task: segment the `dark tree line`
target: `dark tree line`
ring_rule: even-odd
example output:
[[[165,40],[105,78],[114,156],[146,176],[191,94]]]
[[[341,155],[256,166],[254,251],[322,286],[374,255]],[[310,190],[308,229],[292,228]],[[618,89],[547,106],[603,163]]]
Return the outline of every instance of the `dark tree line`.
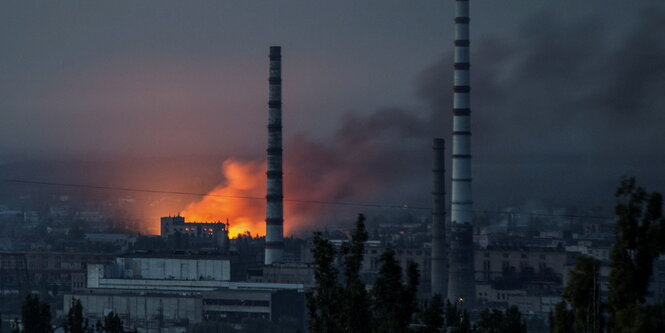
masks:
[[[38,296],[28,295],[23,303],[21,307],[21,313],[23,328],[22,333],[51,333],[53,329],[51,322],[51,311],[48,303],[40,301]]]
[[[416,265],[411,263],[407,269],[406,282],[402,276],[402,269],[396,260],[394,251],[390,250],[383,253],[380,258],[381,267],[380,274],[370,292],[360,277],[360,271],[363,261],[365,243],[368,237],[364,222],[364,217],[360,215],[349,243],[345,243],[339,251],[319,233],[315,233],[313,254],[315,262],[315,273],[316,287],[307,293],[307,303],[310,331],[314,333],[355,332],[406,332],[417,307],[417,287],[420,276]],[[344,270],[341,276],[334,264],[339,255],[343,263]]]
[[[427,333],[444,332],[521,333],[527,331],[516,307],[503,311],[496,310],[483,312],[478,326],[472,326],[467,312],[448,302],[443,302],[440,296],[436,295],[423,303],[419,303],[417,297],[417,288],[421,277],[416,263],[409,262],[404,272],[395,257],[395,253],[391,248],[381,254],[379,275],[370,290],[361,279],[360,272],[364,256],[364,246],[368,238],[363,215],[359,215],[350,242],[343,244],[339,251],[319,233],[314,234],[315,287],[306,294],[309,319],[309,330],[313,333],[361,332],[390,333],[417,332]],[[337,258],[341,259],[343,270],[342,274],[336,267]]]
[[[62,324],[63,330],[68,333],[123,333],[123,322],[117,314],[111,312],[103,318],[103,322],[99,321],[93,326],[88,324],[88,320],[83,315],[83,308],[79,299],[72,299],[71,305],[67,315]],[[21,310],[21,315],[22,331],[18,327],[13,331],[16,333],[50,333],[54,332],[55,328],[52,322],[51,310],[48,303],[40,301],[38,296],[28,295],[22,305]]]
[[[514,305],[503,311],[496,309],[486,309],[480,313],[480,317],[475,332],[482,333],[526,333],[526,326],[523,321],[519,309]]]
[[[649,193],[636,185],[634,178],[624,178],[616,193],[618,201],[615,209],[617,220],[615,228],[616,238],[610,254],[609,294],[605,303],[601,299],[599,276],[600,262],[588,257],[579,257],[575,266],[570,272],[570,279],[564,289],[563,301],[557,305],[551,319],[552,332],[556,333],[569,332],[584,333],[609,332],[613,333],[640,332],[665,332],[665,304],[647,305],[646,298],[655,258],[665,253],[665,219],[663,215],[663,196],[658,192]]]

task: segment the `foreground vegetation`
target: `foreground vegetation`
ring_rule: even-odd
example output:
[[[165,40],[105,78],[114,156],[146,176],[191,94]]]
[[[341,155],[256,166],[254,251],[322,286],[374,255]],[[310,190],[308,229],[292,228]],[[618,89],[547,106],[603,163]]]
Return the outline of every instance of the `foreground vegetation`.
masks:
[[[379,275],[370,290],[360,278],[360,269],[363,261],[364,245],[368,238],[364,223],[364,217],[360,214],[350,241],[337,250],[332,243],[322,237],[320,233],[315,233],[313,254],[315,262],[315,273],[316,287],[307,294],[307,303],[310,333],[358,332],[394,333],[405,332],[494,332],[498,333],[509,332],[521,333],[527,331],[517,307],[512,307],[504,311],[489,309],[481,313],[481,318],[475,326],[471,325],[468,312],[449,302],[443,303],[440,296],[436,295],[426,302],[420,303],[417,298],[417,291],[420,275],[417,265],[412,262],[408,263],[403,277],[402,269],[395,259],[395,253],[391,248],[381,254]],[[336,267],[342,266],[342,274]]]
[[[663,215],[663,199],[661,194],[656,192],[650,193],[635,184],[635,178],[624,178],[616,192],[618,202],[615,209],[617,217],[615,229],[616,237],[610,256],[610,272],[608,284],[609,293],[606,301],[601,297],[600,270],[600,262],[590,257],[580,257],[570,273],[570,279],[564,290],[562,302],[557,305],[551,321],[552,333],[588,333],[607,332],[614,333],[643,332],[665,332],[665,304],[646,304],[646,298],[653,271],[653,262],[661,255],[665,254],[665,219]]]

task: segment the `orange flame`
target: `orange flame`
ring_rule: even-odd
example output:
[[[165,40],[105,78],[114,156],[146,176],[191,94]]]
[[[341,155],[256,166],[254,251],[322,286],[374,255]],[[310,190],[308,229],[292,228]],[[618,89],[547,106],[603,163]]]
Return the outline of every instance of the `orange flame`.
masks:
[[[230,223],[230,231],[229,236],[234,238],[249,231],[253,235],[265,236],[266,182],[266,172],[267,167],[265,161],[240,161],[232,158],[226,160],[222,166],[222,171],[225,181],[212,190],[200,201],[191,203],[180,213],[189,222],[209,222],[220,221],[224,222],[228,219]],[[324,201],[336,196],[341,188],[345,189],[347,184],[344,180],[348,178],[344,170],[316,175],[312,178],[312,174],[308,174],[313,181],[303,181],[303,174],[291,168],[285,168],[284,177],[285,202],[284,209],[284,234],[289,235],[298,232],[306,231],[320,221],[320,218],[329,212],[329,207],[322,205],[311,204],[312,201],[320,200]],[[349,214],[352,220],[357,212],[354,208]],[[311,203],[303,202],[299,202],[298,198],[305,198]],[[353,190],[360,193],[359,188]],[[311,186],[314,182],[318,186]]]
[[[265,176],[266,166],[265,162],[243,162],[229,158],[222,164],[222,171],[225,181],[211,191],[200,201],[191,203],[180,213],[189,222],[197,222],[230,221],[229,237],[234,238],[249,231],[253,235],[265,235],[265,200],[255,199],[264,197],[266,190]]]

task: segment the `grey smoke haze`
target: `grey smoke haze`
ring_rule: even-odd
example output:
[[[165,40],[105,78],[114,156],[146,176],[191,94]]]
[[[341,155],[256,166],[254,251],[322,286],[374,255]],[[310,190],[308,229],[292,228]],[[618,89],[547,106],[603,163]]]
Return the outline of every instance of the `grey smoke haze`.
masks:
[[[567,206],[611,205],[613,189],[622,175],[634,175],[650,188],[663,189],[662,171],[665,166],[665,113],[665,10],[661,8],[644,9],[628,32],[617,39],[610,39],[604,34],[606,22],[593,15],[578,23],[549,12],[542,13],[524,23],[513,38],[487,38],[473,42],[472,72],[474,175],[474,188],[479,206],[485,208],[532,203]],[[302,145],[303,139],[294,140],[290,147],[300,154],[295,165],[313,173],[348,173],[347,181],[340,183],[338,197],[374,189],[396,202],[426,203],[428,199],[430,142],[433,136],[449,138],[452,125],[452,55],[447,53],[440,61],[423,71],[417,81],[417,94],[431,106],[422,114],[404,109],[382,109],[367,116],[348,115],[333,137],[318,146],[312,144]]]
[[[452,95],[452,2],[424,2],[420,8],[404,1],[384,1],[363,3],[305,1],[224,3],[218,2],[144,2],[132,8],[112,4],[11,2],[2,13],[0,68],[4,74],[0,84],[0,154],[14,160],[62,160],[54,162],[6,164],[0,170],[6,176],[197,191],[215,186],[221,180],[217,170],[225,156],[240,155],[249,159],[263,158],[267,91],[267,46],[276,42],[284,45],[286,171],[303,178],[294,193],[311,193],[312,199],[375,201],[429,205],[431,137],[450,138]],[[662,172],[665,168],[665,114],[665,5],[647,1],[473,1],[472,84],[474,179],[475,203],[481,209],[536,202],[548,205],[607,205],[620,175],[636,175],[640,183],[655,191],[665,188]]]
[[[665,165],[664,144],[665,110],[665,12],[662,6],[642,10],[624,36],[611,40],[604,32],[610,23],[597,16],[590,16],[581,21],[566,20],[549,11],[535,16],[522,25],[514,40],[486,39],[475,43],[476,51],[472,57],[473,77],[474,142],[476,169],[475,189],[500,203],[504,200],[542,200],[550,204],[599,203],[609,198],[620,175],[634,175],[650,186],[662,189],[664,184],[661,171]],[[451,104],[450,94],[440,94],[446,87],[433,78],[438,74],[450,78],[449,65],[445,61],[431,68],[420,83],[420,95],[429,101],[435,110]],[[450,128],[450,117],[443,116],[444,128]],[[435,112],[433,123],[439,123],[440,114]]]

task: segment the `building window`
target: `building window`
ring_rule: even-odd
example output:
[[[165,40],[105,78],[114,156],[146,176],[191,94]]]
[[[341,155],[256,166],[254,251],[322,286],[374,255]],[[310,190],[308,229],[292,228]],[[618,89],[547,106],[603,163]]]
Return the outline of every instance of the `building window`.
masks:
[[[542,262],[540,263],[539,264],[539,269],[541,272],[547,269],[547,264],[543,262]]]
[[[490,262],[489,260],[485,260],[483,263],[483,274],[484,280],[489,280],[490,278]]]

